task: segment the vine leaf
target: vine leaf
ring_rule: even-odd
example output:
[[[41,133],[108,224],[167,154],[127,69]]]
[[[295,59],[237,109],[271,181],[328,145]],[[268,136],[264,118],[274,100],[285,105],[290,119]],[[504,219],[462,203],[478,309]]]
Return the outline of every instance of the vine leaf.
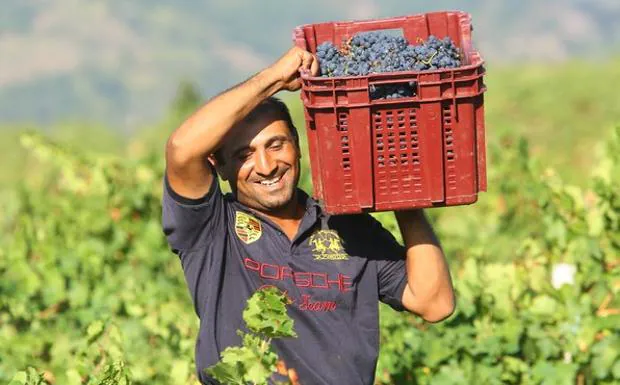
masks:
[[[294,321],[288,316],[286,311],[287,297],[278,289],[274,287],[269,287],[257,291],[248,301],[247,306],[243,313],[243,318],[250,330],[258,334],[271,338],[293,337],[297,336],[293,329],[294,325]]]
[[[270,342],[272,338],[290,337],[296,337],[293,327],[293,320],[288,316],[286,311],[287,299],[286,295],[273,286],[256,291],[248,300],[242,317],[251,333],[237,332],[242,338],[242,346],[227,347],[222,353],[220,362],[206,369],[208,374],[224,384],[236,385],[250,383],[257,385],[267,385],[267,381],[277,369],[278,355],[272,350]]]

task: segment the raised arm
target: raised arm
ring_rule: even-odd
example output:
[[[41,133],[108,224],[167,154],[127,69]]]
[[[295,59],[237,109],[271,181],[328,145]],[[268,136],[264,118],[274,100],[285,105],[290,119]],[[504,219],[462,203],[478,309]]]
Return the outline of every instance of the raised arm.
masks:
[[[229,131],[261,102],[281,90],[295,91],[301,87],[299,71],[308,71],[313,74],[318,73],[318,63],[312,54],[295,46],[273,64],[247,80],[213,98],[200,108],[177,128],[168,139],[166,147],[166,174],[171,187],[176,193],[188,198],[200,198],[206,194],[214,180],[207,158],[211,154],[217,150]]]
[[[423,210],[411,210],[409,211],[396,211],[395,215],[406,247],[406,255],[407,285],[403,294],[402,302],[404,307],[411,312],[419,315],[429,322],[438,322],[448,317],[453,313],[455,306],[455,298],[451,280],[449,268],[439,242],[431,226],[425,216]]]

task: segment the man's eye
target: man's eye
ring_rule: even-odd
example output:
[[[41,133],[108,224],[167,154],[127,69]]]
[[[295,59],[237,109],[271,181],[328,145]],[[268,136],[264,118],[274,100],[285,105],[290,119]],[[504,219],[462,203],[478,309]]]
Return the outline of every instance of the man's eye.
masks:
[[[277,141],[271,144],[270,148],[275,149],[277,150],[282,148],[283,146],[283,142],[281,141]]]
[[[241,152],[243,153],[239,153],[238,158],[239,159],[244,161],[250,158],[252,154],[251,152]]]

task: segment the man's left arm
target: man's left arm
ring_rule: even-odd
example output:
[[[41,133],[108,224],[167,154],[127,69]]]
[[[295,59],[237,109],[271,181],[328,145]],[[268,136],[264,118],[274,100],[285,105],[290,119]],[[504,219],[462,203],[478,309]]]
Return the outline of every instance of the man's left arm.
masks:
[[[406,247],[406,262],[407,284],[403,293],[402,304],[409,311],[419,315],[428,322],[438,322],[450,316],[455,308],[455,298],[449,268],[439,242],[430,224],[424,214],[423,210],[411,210],[407,211],[396,211],[395,215]]]

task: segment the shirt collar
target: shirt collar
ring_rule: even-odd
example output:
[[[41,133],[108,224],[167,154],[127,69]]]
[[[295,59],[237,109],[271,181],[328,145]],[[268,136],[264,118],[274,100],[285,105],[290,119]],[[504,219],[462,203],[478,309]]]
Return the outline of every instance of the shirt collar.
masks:
[[[322,211],[319,203],[314,199],[311,197],[304,191],[298,188],[297,190],[297,194],[298,200],[301,204],[305,206],[306,211],[315,210],[317,210],[317,213]]]
[[[307,216],[308,215],[312,216],[312,225],[318,220],[320,220],[321,230],[329,230],[328,222],[330,215],[326,213],[321,204],[302,190],[298,188],[298,196],[301,202],[305,204]]]
[[[301,226],[304,227],[313,227],[317,220],[321,220],[321,229],[327,229],[327,221],[329,217],[324,211],[318,201],[308,195],[306,192],[299,188],[297,188],[297,199],[305,208],[305,212]],[[261,220],[270,224],[277,228],[270,220],[244,205],[234,198],[235,197],[229,192],[226,197],[231,200],[234,205],[246,212],[260,218]],[[307,230],[306,228],[301,231]]]

